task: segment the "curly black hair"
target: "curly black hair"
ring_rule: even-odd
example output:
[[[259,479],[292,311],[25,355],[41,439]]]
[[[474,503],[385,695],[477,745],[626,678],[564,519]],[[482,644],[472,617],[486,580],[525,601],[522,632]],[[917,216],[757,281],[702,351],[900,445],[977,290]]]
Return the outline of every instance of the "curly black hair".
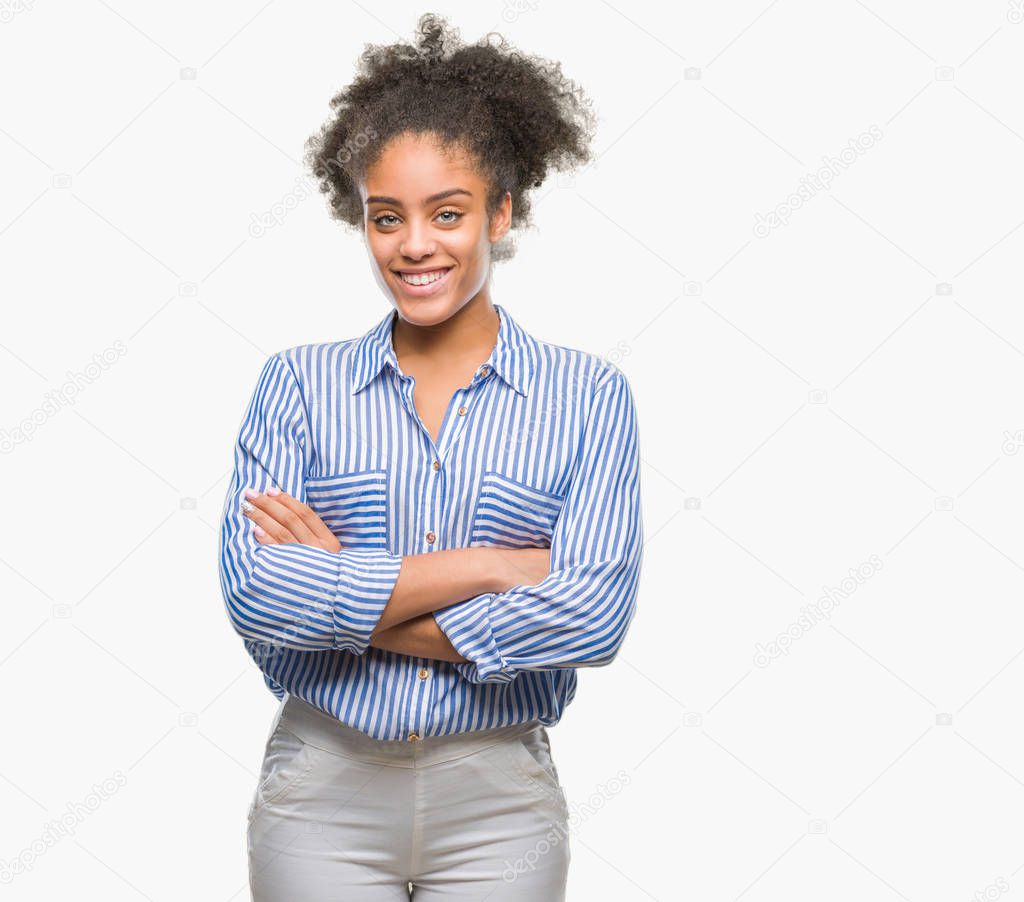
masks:
[[[550,169],[566,170],[592,159],[590,145],[596,121],[590,101],[576,83],[562,75],[560,63],[525,54],[509,45],[501,35],[491,32],[474,45],[465,45],[444,18],[428,12],[417,21],[417,44],[364,45],[355,80],[329,101],[334,114],[306,143],[305,162],[327,196],[331,218],[362,231],[365,217],[357,185],[391,139],[404,133],[433,135],[446,147],[460,149],[476,161],[489,188],[486,203],[487,217],[493,216],[507,190],[512,196],[512,229],[531,225],[528,191],[541,186]],[[492,248],[492,262],[511,258],[516,250],[508,234]]]

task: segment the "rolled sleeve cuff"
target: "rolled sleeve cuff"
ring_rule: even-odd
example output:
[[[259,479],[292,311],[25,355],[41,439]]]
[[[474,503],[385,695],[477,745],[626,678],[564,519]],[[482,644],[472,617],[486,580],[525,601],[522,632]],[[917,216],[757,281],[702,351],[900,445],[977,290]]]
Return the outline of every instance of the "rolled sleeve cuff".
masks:
[[[333,610],[335,637],[335,647],[360,655],[364,654],[369,645],[371,637],[391,596],[402,565],[402,556],[376,549],[368,551],[342,551],[338,553],[339,564],[336,599]]]
[[[466,662],[454,662],[455,669],[468,681],[474,683],[510,683],[517,675],[519,671],[510,666],[498,647],[491,628],[490,611],[494,593],[486,593],[433,612],[435,620],[459,654],[468,659]]]

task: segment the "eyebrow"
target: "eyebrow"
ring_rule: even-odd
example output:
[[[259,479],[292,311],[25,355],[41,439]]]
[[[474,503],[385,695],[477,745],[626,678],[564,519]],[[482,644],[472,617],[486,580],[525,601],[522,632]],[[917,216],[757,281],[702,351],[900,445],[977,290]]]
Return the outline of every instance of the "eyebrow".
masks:
[[[463,194],[472,197],[472,193],[465,189],[456,187],[432,195],[424,199],[424,205],[432,203],[446,198],[456,194]],[[365,204],[380,203],[401,207],[402,203],[398,199],[389,196],[373,195],[366,198]]]

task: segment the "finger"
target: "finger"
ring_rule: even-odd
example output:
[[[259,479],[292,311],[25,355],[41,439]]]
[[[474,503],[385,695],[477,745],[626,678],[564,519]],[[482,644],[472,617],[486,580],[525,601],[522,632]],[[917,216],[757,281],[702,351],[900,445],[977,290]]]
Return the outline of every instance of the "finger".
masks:
[[[262,545],[283,544],[272,538],[262,527],[253,522],[253,532],[257,542]]]
[[[285,530],[293,537],[290,541],[295,541],[305,544],[316,544],[314,535],[294,510],[276,500],[282,496],[273,497],[265,493],[259,493],[251,489],[246,489],[245,494],[246,499],[262,513],[268,517],[276,526]],[[266,530],[267,526],[262,520],[258,521]],[[276,535],[272,530],[268,530],[272,535]]]
[[[242,506],[245,516],[263,529],[265,534],[263,543],[268,544],[293,542],[297,541],[293,534],[284,526],[277,521],[265,511],[256,505],[255,501],[250,499],[242,499]]]
[[[299,522],[308,530],[317,545],[327,548],[333,548],[338,546],[337,539],[318,514],[307,505],[288,493],[272,487],[266,494],[291,511],[299,518]]]

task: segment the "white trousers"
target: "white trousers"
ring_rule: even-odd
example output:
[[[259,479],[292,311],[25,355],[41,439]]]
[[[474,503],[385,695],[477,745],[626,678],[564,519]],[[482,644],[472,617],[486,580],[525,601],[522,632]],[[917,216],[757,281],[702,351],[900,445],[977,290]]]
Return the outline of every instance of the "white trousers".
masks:
[[[447,899],[479,902],[563,902],[570,858],[567,803],[551,754],[548,732],[538,721],[448,736],[382,742],[342,723],[290,694],[281,704],[268,739],[259,783],[249,812],[247,840],[253,902],[439,902]]]

